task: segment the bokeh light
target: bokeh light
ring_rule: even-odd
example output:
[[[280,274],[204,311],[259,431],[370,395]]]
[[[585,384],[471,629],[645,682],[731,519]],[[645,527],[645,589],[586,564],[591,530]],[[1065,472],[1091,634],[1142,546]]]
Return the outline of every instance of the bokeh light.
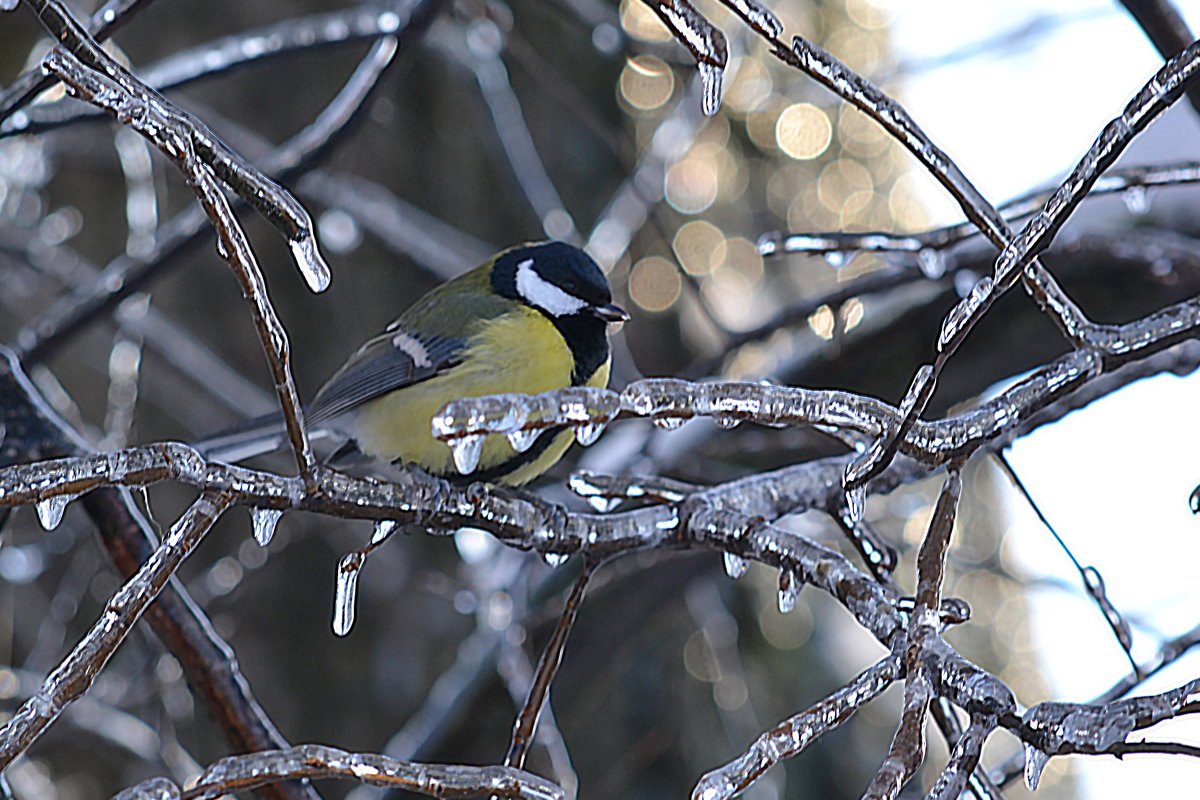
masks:
[[[716,199],[719,186],[717,168],[712,159],[696,151],[672,165],[667,171],[664,180],[664,193],[667,203],[680,213],[689,214],[698,214],[708,209]]]
[[[634,108],[643,111],[651,110],[661,107],[672,95],[674,88],[674,75],[669,66],[660,59],[652,55],[639,55],[627,60],[620,76],[619,89],[621,98]]]
[[[775,125],[775,139],[780,149],[790,157],[800,160],[814,159],[824,153],[829,146],[832,138],[832,125],[826,113],[811,103],[799,103],[788,106],[779,116]]]
[[[638,261],[631,271],[629,279],[629,293],[632,300],[642,309],[651,312],[660,312],[672,307],[679,297],[682,283],[677,267],[666,259],[658,256],[651,256]]]
[[[686,223],[678,229],[673,239],[672,248],[680,264],[690,275],[708,275],[725,259],[726,243],[724,234],[712,223],[702,220],[694,220]]]

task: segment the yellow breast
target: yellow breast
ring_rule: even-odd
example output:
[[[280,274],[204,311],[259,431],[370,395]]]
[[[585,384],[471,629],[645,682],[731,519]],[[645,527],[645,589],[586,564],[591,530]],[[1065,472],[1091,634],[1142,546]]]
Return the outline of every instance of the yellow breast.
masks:
[[[431,436],[432,415],[452,399],[503,393],[536,393],[569,386],[573,363],[570,350],[554,325],[538,311],[523,307],[491,321],[470,338],[460,364],[438,376],[401,389],[364,404],[355,414],[356,437],[360,450],[378,461],[408,461],[435,475],[453,477],[457,475],[449,447]],[[517,485],[528,482],[557,462],[575,438],[571,431],[564,431],[536,458],[497,478],[502,482]],[[485,438],[477,471],[491,470],[518,456],[502,435],[495,435]],[[607,385],[609,369],[606,363],[591,380],[589,385]]]

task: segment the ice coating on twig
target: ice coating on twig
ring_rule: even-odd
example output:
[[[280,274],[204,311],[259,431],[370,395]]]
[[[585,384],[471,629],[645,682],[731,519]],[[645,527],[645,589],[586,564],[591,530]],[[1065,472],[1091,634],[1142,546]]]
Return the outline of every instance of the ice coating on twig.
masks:
[[[783,25],[771,9],[756,0],[721,0],[721,2],[740,16],[752,27],[757,31],[767,37],[775,37],[783,33]]]
[[[692,382],[679,379],[647,379],[630,383],[620,394],[606,389],[576,387],[533,395],[504,395],[459,399],[448,404],[433,418],[433,435],[454,447],[456,442],[497,433],[509,436],[518,431],[591,424],[609,424],[620,415],[646,417],[670,429],[695,416],[751,421],[770,426],[827,426],[873,437],[876,442],[852,472],[860,483],[864,473],[881,460],[886,430],[899,425],[914,403],[921,403],[932,390],[932,368],[927,364],[918,371],[899,409],[876,399],[846,392],[737,382]],[[1095,351],[1081,350],[1069,353],[1017,383],[987,403],[940,421],[917,420],[899,445],[900,451],[912,456],[942,460],[1009,431],[1041,407],[1101,373],[1104,364]]]
[[[663,20],[677,40],[685,46],[699,63],[707,63],[722,70],[726,66],[728,59],[728,47],[725,35],[694,8],[688,0],[643,0],[643,2]]]
[[[514,767],[431,764],[401,761],[375,753],[353,753],[324,745],[306,744],[279,750],[269,750],[226,757],[211,764],[195,781],[188,784],[188,796],[194,800],[215,800],[236,791],[248,790],[284,781],[340,778],[370,785],[412,792],[436,798],[501,797],[523,800],[566,800],[562,788],[548,780]],[[143,800],[178,797],[179,787],[169,788],[165,778],[155,778],[121,792],[113,800]]]
[[[901,659],[891,655],[864,672],[844,687],[808,709],[786,720],[763,734],[738,758],[705,774],[692,791],[692,800],[728,800],[748,789],[768,769],[783,759],[797,755],[822,734],[839,726],[857,710],[883,692],[900,674]]]
[[[931,251],[943,253],[947,248],[971,238],[983,235],[979,227],[971,223],[960,223],[915,233],[901,234],[879,231],[862,233],[832,232],[791,232],[773,231],[760,234],[757,244],[758,252],[764,256],[803,252],[825,255],[836,253],[847,254],[863,251],[869,252],[916,254],[918,267],[922,267],[922,255]],[[1200,164],[1192,160],[1163,165],[1141,166],[1110,170],[1099,178],[1088,193],[1089,198],[1116,192],[1124,198],[1132,191],[1150,192],[1152,187],[1183,185],[1200,182]],[[1004,203],[998,208],[1007,221],[1024,218],[1038,211],[1053,194],[1053,189],[1039,189]],[[924,256],[932,259],[932,254]]]
[[[0,729],[0,769],[4,769],[34,741],[59,715],[64,709],[85,692],[116,649],[185,558],[193,551],[214,523],[232,502],[232,494],[204,492],[174,524],[154,553],[108,602],[98,620],[77,644],[71,653],[45,680],[39,688]]]
[[[724,33],[701,14],[686,0],[642,0],[668,27],[676,39],[688,49],[696,60],[701,84],[703,114],[710,116],[719,111],[724,70],[728,61],[728,46]],[[772,14],[753,0],[731,0],[730,6],[756,27],[762,25],[764,30],[773,25],[782,28]]]

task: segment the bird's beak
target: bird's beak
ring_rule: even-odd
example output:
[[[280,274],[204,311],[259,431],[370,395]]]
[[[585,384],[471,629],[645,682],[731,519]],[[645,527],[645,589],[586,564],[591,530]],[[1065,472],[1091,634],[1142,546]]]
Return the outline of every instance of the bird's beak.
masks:
[[[601,306],[592,306],[591,313],[598,318],[607,322],[623,322],[630,318],[628,313],[618,306],[612,303]]]

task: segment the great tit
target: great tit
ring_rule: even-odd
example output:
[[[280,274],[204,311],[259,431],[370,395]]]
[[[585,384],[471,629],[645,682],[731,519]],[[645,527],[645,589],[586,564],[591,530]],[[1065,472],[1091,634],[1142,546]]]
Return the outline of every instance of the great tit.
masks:
[[[547,430],[524,452],[516,452],[502,434],[485,438],[475,472],[463,477],[456,471],[449,446],[433,438],[430,424],[437,410],[453,399],[503,393],[537,393],[570,386],[607,386],[611,360],[607,334],[608,323],[629,319],[625,311],[612,303],[610,287],[602,271],[585,252],[564,242],[525,243],[502,251],[478,267],[429,291],[378,335],[366,341],[324,385],[304,413],[309,432],[329,433],[347,441],[331,458],[331,463],[348,463],[362,456],[377,462],[414,464],[432,475],[453,480],[480,480],[519,486],[541,475],[561,458],[574,439],[574,431],[564,428]],[[248,422],[234,432],[196,444],[208,458],[235,462],[276,448],[283,440],[279,415]]]

